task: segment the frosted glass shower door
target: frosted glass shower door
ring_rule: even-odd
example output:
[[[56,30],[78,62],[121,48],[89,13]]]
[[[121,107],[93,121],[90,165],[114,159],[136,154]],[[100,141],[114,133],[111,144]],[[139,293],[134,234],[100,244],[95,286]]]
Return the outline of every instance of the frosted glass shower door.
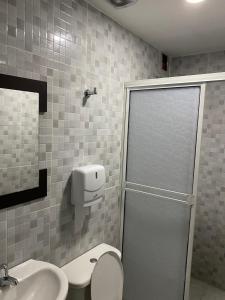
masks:
[[[185,86],[156,89],[131,90],[129,96],[128,128],[126,138],[126,170],[124,180],[124,206],[123,249],[123,262],[125,275],[124,300],[183,300],[184,293],[187,259],[192,203],[192,199],[194,180],[200,99],[200,86]]]
[[[136,91],[131,91],[130,96],[128,141],[127,158],[127,166],[126,181],[132,182],[177,192],[192,194],[193,186],[193,178],[197,130],[200,87],[183,87],[181,88],[176,88]]]

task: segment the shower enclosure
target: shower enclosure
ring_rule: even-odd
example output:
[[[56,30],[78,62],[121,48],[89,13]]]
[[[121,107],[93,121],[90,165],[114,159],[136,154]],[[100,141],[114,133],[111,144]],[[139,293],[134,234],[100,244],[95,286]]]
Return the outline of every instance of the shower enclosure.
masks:
[[[121,240],[123,253],[123,262],[125,275],[124,300],[166,300],[188,300],[190,279],[197,186],[199,158],[204,102],[205,88],[208,81],[217,81],[225,79],[225,73],[200,76],[199,75],[148,80],[125,84],[126,97],[122,183],[122,199],[123,199]]]

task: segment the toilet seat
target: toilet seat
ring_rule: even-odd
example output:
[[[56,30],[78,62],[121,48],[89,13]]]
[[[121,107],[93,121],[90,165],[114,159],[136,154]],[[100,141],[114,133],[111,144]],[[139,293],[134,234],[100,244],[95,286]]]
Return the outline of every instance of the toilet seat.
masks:
[[[91,279],[91,300],[122,300],[123,288],[123,269],[122,264],[119,257],[115,252],[110,251],[103,254],[99,259],[95,266]]]

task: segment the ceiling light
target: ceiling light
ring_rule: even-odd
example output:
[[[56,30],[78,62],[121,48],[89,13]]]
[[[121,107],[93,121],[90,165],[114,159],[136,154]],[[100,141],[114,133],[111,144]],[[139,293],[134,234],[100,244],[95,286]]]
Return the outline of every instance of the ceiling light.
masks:
[[[206,0],[186,0],[187,2],[195,4],[195,3],[199,3],[204,1]]]

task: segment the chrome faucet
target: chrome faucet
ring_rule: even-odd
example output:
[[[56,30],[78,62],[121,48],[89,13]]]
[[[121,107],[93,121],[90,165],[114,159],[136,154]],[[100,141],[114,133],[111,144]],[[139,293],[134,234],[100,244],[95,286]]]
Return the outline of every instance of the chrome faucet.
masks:
[[[4,264],[0,265],[0,273],[3,269],[4,274],[3,277],[0,277],[0,287],[11,286],[11,285],[14,286],[18,284],[18,280],[16,278],[9,276],[8,272],[8,268],[7,264]]]

